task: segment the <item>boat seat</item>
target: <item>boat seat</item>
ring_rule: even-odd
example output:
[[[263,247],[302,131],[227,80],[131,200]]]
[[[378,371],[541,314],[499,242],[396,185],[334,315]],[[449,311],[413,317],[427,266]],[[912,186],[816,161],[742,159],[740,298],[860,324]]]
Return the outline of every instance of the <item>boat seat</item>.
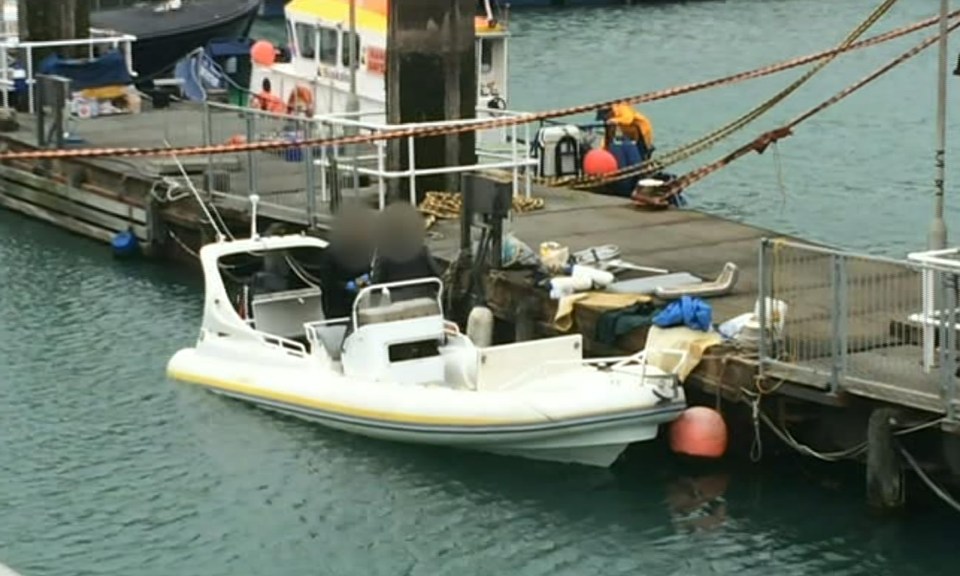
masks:
[[[415,299],[397,301],[390,304],[358,310],[358,326],[380,323],[399,321],[431,316],[438,316],[442,314],[437,301],[431,298],[413,298]]]

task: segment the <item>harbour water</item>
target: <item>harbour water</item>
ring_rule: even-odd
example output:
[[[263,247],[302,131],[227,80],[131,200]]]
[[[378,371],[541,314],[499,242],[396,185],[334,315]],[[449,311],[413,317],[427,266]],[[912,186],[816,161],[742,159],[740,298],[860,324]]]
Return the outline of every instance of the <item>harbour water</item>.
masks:
[[[955,573],[956,517],[931,501],[899,519],[874,519],[863,508],[863,481],[856,468],[823,468],[798,460],[691,468],[652,445],[638,449],[616,471],[591,470],[365,440],[266,413],[164,379],[164,364],[173,351],[195,339],[200,312],[200,286],[196,277],[151,264],[114,262],[104,247],[6,212],[0,212],[0,562],[25,575],[243,575],[638,574],[650,575],[727,574],[935,575]],[[769,227],[851,247],[896,254],[923,244],[931,205],[935,53],[930,52],[802,127],[780,146],[784,184],[779,186],[771,153],[743,161],[688,191],[694,205]],[[838,41],[864,17],[873,3],[812,0],[737,0],[666,3],[617,9],[514,13],[512,107],[536,109],[596,100],[707,78],[812,51]],[[655,121],[659,149],[667,150],[726,122],[784,86],[795,74],[642,107]],[[760,124],[769,128],[847,85],[908,46],[911,40],[844,57]],[[936,1],[903,2],[881,25],[886,28],[933,14]],[[957,205],[949,195],[960,181],[957,161],[948,172],[948,226],[958,231]],[[737,144],[757,133],[757,126],[734,139]]]

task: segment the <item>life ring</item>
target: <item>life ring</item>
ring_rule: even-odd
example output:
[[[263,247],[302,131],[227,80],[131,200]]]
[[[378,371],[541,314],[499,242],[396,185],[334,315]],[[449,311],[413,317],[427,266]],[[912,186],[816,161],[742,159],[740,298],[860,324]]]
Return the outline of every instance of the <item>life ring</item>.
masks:
[[[293,114],[302,113],[309,117],[313,117],[313,95],[310,89],[302,85],[298,85],[288,98],[287,103],[288,113]]]

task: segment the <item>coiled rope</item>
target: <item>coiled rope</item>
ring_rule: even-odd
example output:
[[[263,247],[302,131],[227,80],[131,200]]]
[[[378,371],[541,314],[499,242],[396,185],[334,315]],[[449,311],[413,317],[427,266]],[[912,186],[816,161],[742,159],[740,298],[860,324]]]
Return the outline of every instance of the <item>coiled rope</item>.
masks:
[[[844,48],[835,48],[724,77],[602,102],[510,117],[497,118],[482,122],[434,128],[414,128],[378,134],[295,140],[275,140],[172,148],[160,147],[124,147],[57,150],[40,150],[0,153],[0,161],[19,159],[57,159],[119,157],[186,156],[262,151],[273,151],[310,146],[315,147],[359,144],[413,137],[440,136],[506,127],[585,113],[609,107],[617,103],[634,104],[645,103],[762,77],[797,67],[838,54],[868,47],[892,40],[933,25],[938,21],[936,16],[853,44]],[[950,18],[960,15],[958,10],[951,13]]]
[[[665,206],[669,198],[677,195],[685,188],[703,179],[723,167],[753,151],[761,153],[771,144],[791,134],[793,129],[802,122],[819,113],[850,95],[897,66],[905,62],[938,41],[940,33],[923,41],[856,82],[840,91],[830,98],[809,109],[782,126],[767,132],[714,162],[690,172],[666,184],[656,191],[653,197],[635,193],[633,199],[636,204],[646,206]],[[960,26],[960,20],[948,25],[948,33]]]
[[[650,160],[603,175],[591,176],[584,176],[563,182],[564,185],[579,188],[600,186],[635,176],[646,176],[654,174],[710,148],[714,145],[745,127],[773,108],[807,82],[849,47],[895,5],[898,0],[885,0],[836,47],[838,51],[821,60],[799,78],[769,99],[731,122],[682,147],[670,152],[659,158]]]

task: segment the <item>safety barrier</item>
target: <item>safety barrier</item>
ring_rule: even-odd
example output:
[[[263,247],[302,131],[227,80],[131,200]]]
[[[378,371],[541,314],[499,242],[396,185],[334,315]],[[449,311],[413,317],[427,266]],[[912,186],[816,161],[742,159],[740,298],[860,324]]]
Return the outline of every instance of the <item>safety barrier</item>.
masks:
[[[960,261],[952,269],[939,263],[901,260],[847,252],[783,240],[763,240],[760,255],[759,288],[759,324],[768,328],[759,332],[760,361],[765,375],[785,378],[818,387],[830,393],[847,392],[946,414],[949,419],[958,418],[958,398],[956,376],[957,322],[939,322],[937,318],[955,318],[958,311],[956,287]]]
[[[249,194],[258,194],[264,213],[307,224],[317,223],[324,214],[328,214],[338,190],[348,188],[364,194],[363,181],[370,181],[369,193],[376,194],[379,208],[385,207],[389,181],[404,181],[413,200],[419,178],[441,174],[456,174],[486,170],[498,170],[511,176],[515,195],[530,196],[532,171],[538,160],[529,156],[526,143],[530,140],[530,124],[477,132],[477,163],[428,168],[418,163],[414,136],[406,137],[408,170],[391,170],[387,168],[387,141],[391,133],[401,130],[477,124],[504,116],[521,117],[521,113],[502,110],[478,109],[476,119],[419,124],[391,125],[368,121],[368,117],[383,117],[380,111],[317,115],[312,118],[267,112],[256,109],[208,102],[205,108],[203,146],[230,143],[288,140],[295,141],[338,138],[347,135],[368,135],[372,141],[365,144],[291,147],[266,150],[238,152],[235,156],[240,165],[238,170],[224,169],[216,154],[207,155],[206,187],[214,197],[226,202],[244,203]],[[171,139],[171,144],[192,144],[187,127],[183,127],[184,137]]]
[[[402,170],[387,169],[387,141],[392,133],[411,130],[440,129],[451,127],[481,126],[491,119],[512,117],[522,120],[528,114],[498,109],[478,108],[475,119],[396,125],[365,121],[366,116],[383,117],[382,111],[319,115],[315,121],[334,138],[358,134],[366,134],[375,137],[384,135],[384,139],[375,139],[367,149],[373,153],[356,154],[357,146],[353,147],[354,154],[345,157],[340,147],[323,148],[318,163],[325,168],[336,166],[341,170],[351,173],[355,183],[361,175],[376,181],[378,204],[381,209],[385,206],[388,182],[392,180],[405,180],[410,201],[416,203],[417,178],[444,174],[449,175],[493,170],[510,172],[514,195],[520,195],[522,177],[523,196],[529,198],[531,194],[531,175],[538,163],[537,159],[530,157],[527,145],[531,137],[531,123],[476,130],[476,154],[478,162],[474,164],[457,164],[432,168],[418,167],[415,142],[418,136],[410,135],[405,137],[408,169]],[[325,200],[329,192],[324,181],[321,187]]]
[[[10,108],[10,93],[18,88],[21,81],[26,86],[28,97],[28,111],[33,114],[36,110],[36,101],[35,86],[37,81],[34,68],[34,56],[37,51],[45,49],[86,47],[88,57],[93,58],[101,54],[105,50],[119,50],[123,52],[128,71],[131,76],[136,76],[132,63],[132,43],[136,41],[136,36],[104,30],[91,29],[89,38],[69,40],[20,42],[16,36],[5,37],[0,45],[0,96],[4,110]],[[22,63],[22,69],[19,70],[13,66],[14,60]]]

